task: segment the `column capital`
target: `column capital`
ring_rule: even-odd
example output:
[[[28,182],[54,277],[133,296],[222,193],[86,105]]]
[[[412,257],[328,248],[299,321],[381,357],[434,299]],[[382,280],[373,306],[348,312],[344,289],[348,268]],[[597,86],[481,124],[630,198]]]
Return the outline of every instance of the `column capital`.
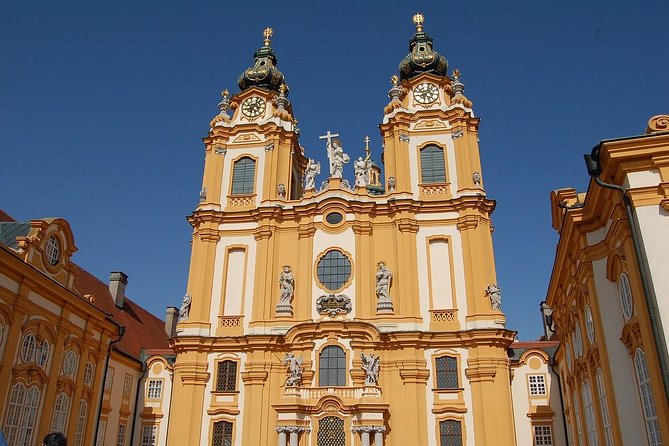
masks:
[[[367,433],[373,433],[378,432],[383,433],[387,430],[385,426],[371,425],[370,426],[364,425],[357,425],[359,426],[354,426],[351,428],[352,432]]]
[[[311,432],[311,427],[309,426],[287,425],[280,425],[282,426],[277,426],[275,429],[277,433],[292,433]]]

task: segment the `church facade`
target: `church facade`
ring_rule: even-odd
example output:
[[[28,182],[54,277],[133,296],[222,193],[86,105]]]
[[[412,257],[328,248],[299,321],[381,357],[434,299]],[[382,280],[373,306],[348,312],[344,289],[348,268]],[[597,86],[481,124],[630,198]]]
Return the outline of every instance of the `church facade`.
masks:
[[[254,55],[254,64],[239,77],[240,92],[231,96],[226,90],[205,142],[206,157],[200,202],[188,221],[193,225],[192,252],[187,292],[175,336],[170,341],[176,353],[167,444],[211,445],[252,444],[275,445],[430,445],[517,444],[517,431],[538,444],[564,444],[554,440],[553,416],[561,412],[548,395],[556,385],[541,344],[523,346],[514,359],[508,356],[516,333],[507,329],[494,264],[491,217],[496,203],[486,196],[477,135],[479,123],[456,70],[449,76],[446,59],[434,50],[432,38],[423,31],[423,17],[417,13],[409,51],[392,83],[381,126],[383,173],[368,157],[353,159],[330,129],[321,138],[328,155],[328,165],[322,166],[301,147],[295,118],[267,29],[263,46]],[[515,379],[514,394],[527,412],[515,416],[511,382]],[[352,186],[343,177],[343,171],[352,167],[356,178]],[[328,177],[319,188],[314,178],[320,172]]]

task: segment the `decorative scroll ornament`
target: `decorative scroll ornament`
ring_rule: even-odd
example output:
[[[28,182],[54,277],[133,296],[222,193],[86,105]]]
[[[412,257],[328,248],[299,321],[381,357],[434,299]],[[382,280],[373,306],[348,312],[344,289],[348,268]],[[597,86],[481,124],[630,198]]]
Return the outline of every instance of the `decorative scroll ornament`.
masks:
[[[380,366],[380,357],[376,356],[372,353],[368,355],[361,353],[362,367],[366,374],[365,379],[365,385],[376,385],[378,381],[379,370]]]
[[[288,352],[290,353],[286,353],[283,361],[283,365],[287,366],[290,374],[285,383],[285,387],[295,387],[300,386],[303,372],[303,366],[302,368],[303,358],[302,354],[298,359],[292,352]]]
[[[669,131],[669,115],[656,115],[651,118],[648,122],[647,128],[645,133],[648,134],[659,132]]]
[[[485,290],[485,294],[489,297],[492,310],[499,311],[501,307],[501,291],[500,287],[496,284],[489,284]]]
[[[351,300],[348,296],[341,294],[339,295],[331,294],[320,296],[316,301],[316,309],[319,314],[326,314],[333,318],[337,317],[340,314],[349,314],[352,310],[352,304]]]

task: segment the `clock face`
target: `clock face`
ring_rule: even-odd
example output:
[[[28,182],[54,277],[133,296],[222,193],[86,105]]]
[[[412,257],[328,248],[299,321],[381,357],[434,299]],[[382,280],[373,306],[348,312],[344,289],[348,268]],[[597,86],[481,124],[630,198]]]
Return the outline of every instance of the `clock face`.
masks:
[[[265,102],[262,98],[258,97],[251,97],[242,102],[242,113],[248,117],[253,118],[258,116],[265,111]]]
[[[414,98],[418,103],[423,104],[429,104],[434,102],[438,99],[439,95],[437,86],[433,84],[429,83],[422,83],[415,87],[413,93]]]

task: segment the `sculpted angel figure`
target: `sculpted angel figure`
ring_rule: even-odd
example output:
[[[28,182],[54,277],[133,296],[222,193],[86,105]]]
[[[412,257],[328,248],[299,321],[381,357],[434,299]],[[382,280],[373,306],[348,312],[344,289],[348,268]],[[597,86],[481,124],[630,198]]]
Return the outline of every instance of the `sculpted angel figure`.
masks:
[[[376,274],[376,292],[379,302],[389,302],[390,300],[389,290],[392,277],[392,272],[385,266],[384,262],[379,262]]]
[[[301,382],[303,370],[302,364],[303,362],[303,356],[297,357],[292,353],[286,353],[283,361],[283,365],[288,367],[290,374],[285,383],[285,387],[292,387],[299,386]]]
[[[188,319],[192,298],[190,294],[185,294],[183,298],[181,306],[179,310],[179,314],[178,319],[179,321],[182,320]]]
[[[486,289],[485,293],[489,297],[491,305],[492,310],[500,310],[501,306],[501,291],[500,287],[496,284],[489,284]]]
[[[365,385],[376,385],[378,381],[378,377],[380,365],[380,360],[379,356],[375,356],[373,353],[369,355],[365,355],[364,353],[361,353],[362,367],[366,374],[365,379]]]
[[[355,186],[361,186],[366,187],[369,182],[370,155],[367,155],[366,158],[359,157],[354,163],[355,181]]]
[[[321,166],[319,162],[313,159],[309,159],[308,164],[306,168],[305,175],[305,185],[304,189],[307,190],[311,189],[315,189],[315,179],[316,175],[320,174],[321,170]]]
[[[280,293],[279,305],[290,305],[294,294],[295,278],[290,266],[287,265],[283,267],[283,270],[279,277]]]

